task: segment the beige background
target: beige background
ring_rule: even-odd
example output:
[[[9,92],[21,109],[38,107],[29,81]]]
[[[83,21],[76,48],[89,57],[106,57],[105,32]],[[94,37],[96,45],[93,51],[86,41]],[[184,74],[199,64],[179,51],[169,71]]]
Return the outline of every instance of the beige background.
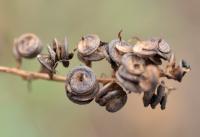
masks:
[[[79,106],[70,102],[65,95],[64,88],[64,84],[44,81],[34,81],[32,85],[32,92],[27,92],[27,83],[18,77],[0,73],[0,136],[5,137],[90,137],[130,137],[134,136],[141,137],[170,137],[168,136],[177,137],[200,136],[200,112],[199,71],[200,61],[199,57],[200,53],[200,0],[170,0],[166,1],[162,0],[125,0],[121,1],[111,0],[89,0],[77,1],[61,0],[57,1],[49,0],[0,0],[0,65],[11,66],[15,65],[14,59],[11,52],[13,38],[25,32],[35,32],[42,40],[44,45],[50,42],[55,36],[62,40],[66,34],[68,38],[72,50],[82,35],[89,33],[97,33],[103,40],[108,41],[116,37],[117,32],[121,29],[124,30],[123,35],[125,40],[133,36],[138,36],[144,39],[155,36],[161,36],[167,40],[176,54],[179,61],[182,58],[186,59],[191,65],[192,71],[186,76],[181,84],[173,81],[168,83],[177,87],[179,89],[172,93],[169,98],[166,111],[161,111],[158,107],[155,111],[149,108],[144,108],[141,100],[142,96],[140,95],[131,94],[125,107],[120,111],[114,114],[107,113],[104,109],[93,102],[85,106]],[[109,77],[111,70],[106,61],[102,61],[94,65],[95,72],[99,75],[103,72]],[[39,65],[34,59],[33,61],[25,60],[22,69],[38,71]],[[75,57],[69,69],[65,69],[59,66],[59,74],[65,75],[73,67],[81,64]]]

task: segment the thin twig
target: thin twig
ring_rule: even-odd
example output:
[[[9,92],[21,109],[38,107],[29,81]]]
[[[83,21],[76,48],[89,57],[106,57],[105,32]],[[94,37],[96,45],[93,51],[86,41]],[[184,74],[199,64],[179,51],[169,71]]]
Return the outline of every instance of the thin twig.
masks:
[[[53,75],[53,78],[51,79],[48,74],[44,73],[35,72],[27,71],[15,68],[0,66],[0,72],[7,73],[19,76],[26,80],[29,80],[31,77],[31,80],[35,80],[39,79],[53,81],[60,82],[64,82],[66,81],[66,77],[58,75]],[[114,79],[112,78],[97,78],[98,82],[103,83],[103,84],[108,83],[112,81],[114,81]]]

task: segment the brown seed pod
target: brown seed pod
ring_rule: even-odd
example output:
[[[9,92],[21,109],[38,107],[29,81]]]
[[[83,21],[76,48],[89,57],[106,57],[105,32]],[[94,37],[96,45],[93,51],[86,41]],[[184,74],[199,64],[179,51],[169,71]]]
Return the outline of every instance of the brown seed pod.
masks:
[[[86,56],[82,55],[84,54],[78,53],[78,58],[79,56],[80,60],[83,60],[84,62],[89,61],[97,61],[101,60],[105,58],[105,53],[104,55],[105,47],[104,46],[100,46],[97,50],[92,53],[92,54]]]
[[[139,83],[140,77],[137,75],[130,74],[125,68],[125,67],[121,65],[117,71],[118,71],[118,73],[120,76],[121,77],[126,80],[131,81],[135,83]]]
[[[94,34],[89,34],[85,36],[84,36],[78,44],[78,52],[85,56],[89,55],[96,51],[100,44],[100,39],[98,35]]]
[[[68,67],[69,65],[69,60],[73,58],[73,53],[70,53],[68,49],[68,44],[67,39],[65,36],[64,43],[62,43],[58,41],[56,40],[58,39],[54,39],[52,45],[52,49],[50,48],[48,49],[50,54],[50,56],[54,56],[54,54],[56,54],[55,58],[55,62],[62,62],[62,63],[64,67]]]
[[[51,60],[49,56],[44,54],[39,54],[37,57],[38,60],[40,64],[50,72],[53,73],[55,73],[55,63]]]
[[[122,58],[122,64],[126,69],[129,73],[136,75],[140,75],[144,72],[145,66],[145,60],[140,57],[135,55],[132,53],[129,53],[125,54]]]
[[[78,47],[78,51],[77,55],[80,61],[84,62],[88,67],[91,67],[92,63],[92,61],[99,61],[105,58],[105,49],[106,51],[105,47],[106,43],[105,42],[101,42],[99,37],[97,35],[93,34],[89,34],[89,35],[84,36],[80,42],[79,41]]]
[[[118,67],[117,63],[112,60],[110,55],[109,52],[109,44],[107,44],[103,47],[105,47],[104,55],[105,55],[106,60],[110,63],[113,70],[115,71],[119,68]]]
[[[156,55],[156,51],[154,50],[156,47],[156,45],[151,43],[150,41],[138,41],[133,47],[133,51],[134,53],[143,57],[147,57]]]
[[[155,98],[154,99],[151,103],[151,107],[154,108],[161,102],[162,98],[166,95],[165,91],[165,87],[161,84],[160,84],[157,89],[157,93]],[[162,83],[163,83],[163,82],[162,81]]]
[[[137,93],[141,93],[142,91],[137,83],[130,81],[129,81],[125,79],[120,76],[118,70],[115,75],[117,80],[117,82],[123,89],[125,91],[129,93],[132,92]]]
[[[95,101],[101,106],[106,106],[106,110],[109,112],[116,112],[120,110],[126,103],[127,99],[127,94],[123,90],[118,84],[114,83],[111,82],[111,83],[106,84],[105,86],[101,88],[96,97]]]
[[[92,101],[94,98],[99,89],[99,85],[96,79],[96,77],[93,72],[89,67],[83,66],[82,66],[74,68],[68,75],[68,79],[66,81],[66,92],[69,99],[75,103],[80,104],[86,104]]]
[[[158,83],[159,75],[160,77],[160,72],[158,68],[154,65],[150,65],[146,66],[146,67],[145,71],[140,78],[140,80],[139,85],[144,92],[146,92],[153,91],[156,87]]]
[[[112,40],[109,44],[109,48],[108,51],[111,59],[117,64],[119,64],[117,65],[121,64],[121,59],[123,55],[124,54],[129,51],[128,48],[129,50],[132,46],[127,43],[126,41],[118,39],[114,39],[116,40]]]
[[[48,50],[50,58],[51,61],[55,63],[57,61],[56,58],[56,52],[49,46],[48,45]]]
[[[106,105],[106,110],[109,112],[116,112],[120,110],[126,103],[127,99],[127,95],[126,92],[125,92],[122,90],[118,90],[110,92],[109,91],[108,95],[105,96],[105,98],[107,97],[108,99],[106,100],[110,99]]]
[[[144,57],[151,57],[157,55],[159,55],[159,57],[164,59],[167,60],[169,59],[169,55],[171,51],[171,49],[168,43],[164,40],[160,38],[152,38],[152,39],[145,41],[139,41],[134,45],[133,50],[134,53]]]
[[[165,94],[162,98],[161,103],[160,101],[161,109],[162,110],[164,110],[166,108],[167,98],[168,96]]]
[[[29,58],[33,58],[37,56],[42,50],[42,45],[40,40],[35,34],[31,33],[28,33],[21,35],[19,38],[15,39],[14,44],[13,50],[15,55],[17,55],[17,59],[18,57]]]
[[[154,94],[155,93],[151,91],[149,92],[144,92],[143,99],[143,101],[144,107],[148,107],[149,105],[150,103],[151,105],[152,98]]]
[[[173,53],[172,56],[170,58],[169,64],[167,65],[166,70],[166,74],[165,74],[167,78],[177,80],[179,82],[181,82],[183,77],[184,77],[185,74],[191,70],[190,66],[185,60],[181,60],[178,66],[176,66],[175,57]]]

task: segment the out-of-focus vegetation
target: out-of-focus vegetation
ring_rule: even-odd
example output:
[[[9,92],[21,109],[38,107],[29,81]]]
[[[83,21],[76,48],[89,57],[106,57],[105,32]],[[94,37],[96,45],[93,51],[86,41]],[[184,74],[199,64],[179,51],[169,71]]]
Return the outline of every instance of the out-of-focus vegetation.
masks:
[[[155,110],[143,107],[141,95],[131,94],[129,96],[127,105],[120,111],[114,114],[110,114],[93,102],[85,106],[79,106],[70,102],[65,95],[64,88],[64,84],[44,81],[34,81],[32,84],[32,92],[27,92],[27,83],[18,77],[5,74],[0,74],[0,136],[5,137],[73,137],[109,137],[113,136],[118,137],[140,136],[144,137],[151,136],[155,137],[159,136],[166,137],[172,136],[177,137],[200,136],[200,121],[199,117],[200,113],[200,102],[199,98],[200,94],[198,87],[199,71],[200,64],[198,58],[200,51],[199,45],[200,29],[200,2],[197,0],[171,0],[167,1],[127,0],[122,1],[110,0],[104,0],[98,1],[92,0],[76,1],[62,0],[58,1],[48,0],[0,0],[0,65],[11,66],[15,65],[14,59],[11,52],[12,46],[12,39],[25,32],[32,32],[38,35],[43,42],[44,46],[52,41],[55,36],[62,40],[67,35],[70,45],[70,49],[73,49],[82,35],[89,33],[97,33],[103,40],[108,41],[116,37],[118,30],[123,29],[123,35],[125,39],[135,36],[145,39],[155,36],[160,36],[166,39],[169,43],[174,51],[177,55],[177,59],[184,58],[192,65],[192,71],[186,76],[181,84],[174,82],[170,83],[179,89],[170,95],[166,110],[162,111],[158,108]],[[102,72],[109,76],[111,70],[109,65],[104,61],[93,66],[95,71],[99,76]],[[23,69],[30,70],[39,70],[39,65],[35,59],[34,61],[24,60]],[[69,69],[64,69],[59,66],[59,73],[64,75],[74,66],[81,64],[78,60],[74,58]]]

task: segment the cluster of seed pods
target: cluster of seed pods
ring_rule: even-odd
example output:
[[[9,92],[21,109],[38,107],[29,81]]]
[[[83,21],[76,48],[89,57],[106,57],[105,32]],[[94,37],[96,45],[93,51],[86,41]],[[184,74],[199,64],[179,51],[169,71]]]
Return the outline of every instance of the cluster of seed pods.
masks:
[[[112,76],[115,80],[105,85],[101,86],[100,90],[96,94],[95,101],[101,106],[105,106],[107,111],[111,112],[115,112],[122,108],[125,104],[127,99],[127,94],[132,93],[143,93],[143,102],[145,107],[150,106],[154,109],[159,103],[162,110],[166,108],[167,97],[173,88],[168,88],[162,78],[165,77],[169,79],[173,79],[181,82],[182,79],[186,72],[190,71],[190,66],[185,62],[187,61],[182,60],[179,65],[176,65],[174,53],[172,53],[171,49],[168,43],[164,40],[160,38],[154,38],[147,40],[143,41],[137,38],[137,42],[135,44],[131,44],[128,42],[122,39],[120,31],[117,38],[109,42],[105,42],[101,41],[99,37],[93,34],[87,35],[81,39],[78,45],[78,58],[86,65],[91,67],[91,61],[97,61],[101,60],[105,58],[110,63],[113,70],[113,74]],[[163,69],[162,67],[163,61],[167,61],[167,66]]]
[[[93,100],[101,106],[104,106],[108,112],[117,112],[127,103],[127,95],[130,93],[143,93],[143,102],[145,107],[151,106],[154,110],[159,103],[162,110],[166,107],[167,98],[171,89],[166,86],[162,78],[173,79],[180,82],[185,74],[190,71],[190,67],[184,59],[180,61],[179,65],[176,64],[175,56],[167,42],[160,38],[153,38],[145,41],[137,38],[137,41],[134,45],[122,39],[120,31],[117,38],[108,42],[101,41],[98,35],[94,34],[89,34],[82,37],[76,48],[78,59],[86,65],[84,66],[78,66],[71,70],[66,79],[65,86],[66,96],[73,102],[81,105],[90,103]],[[34,58],[36,56],[42,67],[42,72],[48,73],[52,79],[58,62],[62,63],[64,67],[68,67],[74,53],[68,52],[68,43],[66,37],[63,43],[59,42],[54,38],[52,45],[48,47],[48,54],[41,54],[42,48],[42,44],[37,36],[29,33],[21,36],[15,40],[13,51],[18,62],[21,62],[21,58]],[[112,78],[115,80],[106,83],[99,83],[92,69],[92,62],[102,60],[105,59],[110,63],[113,70]],[[166,61],[167,65],[163,68],[163,61]]]

